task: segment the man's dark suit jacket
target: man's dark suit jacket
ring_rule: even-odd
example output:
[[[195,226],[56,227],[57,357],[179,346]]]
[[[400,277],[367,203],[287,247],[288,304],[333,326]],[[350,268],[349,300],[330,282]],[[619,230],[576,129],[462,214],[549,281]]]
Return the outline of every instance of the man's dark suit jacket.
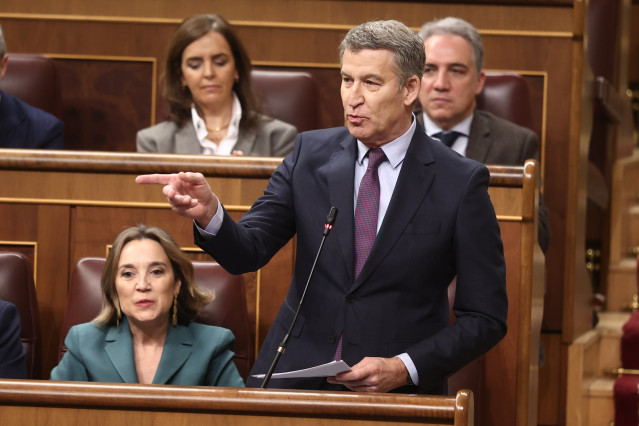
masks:
[[[475,110],[469,136],[466,157],[470,158],[485,164],[518,165],[523,165],[527,159],[539,159],[538,142],[537,135],[530,129],[520,126],[482,110]],[[415,112],[419,122],[423,127],[423,114],[421,110]]]
[[[34,107],[5,92],[0,91],[0,148],[43,149],[63,149],[63,134],[64,124],[54,116],[44,111]]]
[[[523,165],[527,159],[539,159],[539,145],[537,135],[531,130],[513,123],[482,110],[475,110],[467,145],[466,157],[470,158],[485,164],[506,165]],[[549,246],[550,230],[548,222],[548,210],[543,201],[543,197],[540,193],[538,220],[538,243],[545,254]],[[419,122],[423,127],[423,112],[419,109],[415,114]]]
[[[18,310],[15,305],[6,301],[0,300],[0,378],[27,379],[25,356],[25,349],[22,344],[20,336],[21,330],[21,323]]]
[[[418,370],[420,386],[400,389],[408,392],[442,393],[448,376],[495,345],[506,333],[507,298],[505,287],[505,266],[499,226],[488,193],[489,174],[485,166],[461,156],[425,135],[419,124],[409,147],[388,209],[369,257],[357,279],[353,278],[354,172],[358,145],[345,127],[307,132],[298,135],[293,151],[274,172],[264,193],[237,224],[225,211],[222,226],[215,237],[204,239],[195,231],[196,243],[233,274],[256,270],[265,265],[280,248],[297,233],[296,264],[289,291],[256,361],[252,375],[266,372],[284,335],[291,323],[321,239],[325,217],[331,206],[338,207],[337,221],[326,241],[287,349],[281,358],[276,372],[305,368],[332,361],[339,337],[343,334],[343,359],[352,366],[366,357],[390,357],[407,352]],[[313,389],[330,389],[325,378],[306,379],[271,379],[269,387]],[[457,274],[457,293],[454,306],[457,322],[449,327],[447,287]],[[252,378],[247,381],[247,386],[259,386],[262,381]]]

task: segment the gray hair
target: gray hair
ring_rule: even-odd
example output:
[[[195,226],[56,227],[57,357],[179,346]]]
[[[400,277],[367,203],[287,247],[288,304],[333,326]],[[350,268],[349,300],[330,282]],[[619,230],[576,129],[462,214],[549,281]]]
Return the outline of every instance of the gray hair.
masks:
[[[4,56],[7,52],[6,43],[4,37],[4,36],[1,25],[0,26],[0,59],[4,57]]]
[[[468,41],[471,47],[476,71],[478,74],[483,68],[483,55],[484,53],[482,40],[478,32],[474,26],[462,19],[454,17],[448,17],[438,20],[434,20],[423,25],[419,32],[419,36],[425,41],[432,36],[445,34],[458,36],[463,38]]]
[[[421,79],[424,70],[425,56],[423,42],[413,31],[404,24],[395,20],[384,20],[367,22],[352,28],[346,35],[339,47],[340,65],[342,61],[344,52],[348,50],[355,53],[365,49],[371,49],[375,50],[384,49],[388,50],[394,54],[394,60],[399,79],[400,87],[411,77],[415,75]]]

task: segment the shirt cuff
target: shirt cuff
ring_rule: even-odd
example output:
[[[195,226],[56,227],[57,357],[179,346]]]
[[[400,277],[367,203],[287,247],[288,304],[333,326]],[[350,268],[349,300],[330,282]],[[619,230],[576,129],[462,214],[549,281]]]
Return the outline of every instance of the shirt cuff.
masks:
[[[404,363],[404,364],[407,369],[412,381],[414,385],[419,385],[419,379],[417,370],[410,356],[406,353],[403,353],[396,356]]]
[[[215,236],[220,229],[222,225],[223,219],[223,210],[220,202],[218,198],[218,204],[216,213],[206,227],[203,229],[199,226],[195,220],[193,222],[196,228],[200,235],[204,238],[210,238]]]

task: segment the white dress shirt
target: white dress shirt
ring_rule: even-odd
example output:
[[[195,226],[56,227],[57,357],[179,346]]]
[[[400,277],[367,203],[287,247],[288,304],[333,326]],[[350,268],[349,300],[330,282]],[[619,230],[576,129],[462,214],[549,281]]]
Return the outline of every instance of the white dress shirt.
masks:
[[[208,130],[204,120],[197,112],[194,106],[191,107],[192,120],[196,132],[197,138],[203,149],[202,155],[231,155],[234,146],[236,145],[239,133],[239,125],[242,114],[242,110],[240,102],[236,94],[232,91],[233,100],[231,117],[226,135],[219,143],[212,142],[208,138]]]
[[[451,147],[455,151],[465,157],[468,144],[468,138],[470,134],[470,129],[474,114],[474,113],[447,131],[456,131],[461,133]],[[433,138],[434,134],[445,131],[432,122],[429,118],[426,113],[423,113],[423,121],[426,134]]]

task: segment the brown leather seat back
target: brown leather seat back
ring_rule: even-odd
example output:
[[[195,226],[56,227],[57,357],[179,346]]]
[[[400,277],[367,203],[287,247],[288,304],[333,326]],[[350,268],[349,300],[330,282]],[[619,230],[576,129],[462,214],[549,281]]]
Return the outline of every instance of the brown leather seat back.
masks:
[[[532,113],[528,86],[525,80],[521,75],[512,73],[486,72],[486,79],[483,90],[476,98],[477,105],[477,109],[485,110],[514,123],[533,130]]]
[[[70,328],[74,325],[89,322],[95,318],[101,310],[102,304],[102,298],[100,284],[101,275],[103,270],[106,258],[82,258],[76,264],[71,272],[67,300],[67,306],[62,328],[60,343],[59,360],[67,350],[64,344],[64,340]]]
[[[299,132],[321,128],[317,104],[319,97],[316,81],[310,73],[295,71],[260,70],[252,70],[251,77],[253,86],[257,94],[262,96],[265,113],[273,117],[294,125]]]
[[[52,59],[40,55],[30,54],[9,53],[7,69],[4,77],[0,82],[0,90],[4,91],[35,107],[50,113],[60,119],[62,110],[61,91],[56,66]]]
[[[39,315],[36,292],[33,277],[33,269],[30,263],[22,254],[9,252],[0,253],[0,298],[14,304],[18,309],[21,320],[21,339],[26,351],[25,357],[28,378],[38,380],[41,376],[40,372],[41,342]]]
[[[229,274],[217,262],[207,261],[193,262],[195,274],[195,281],[201,290],[214,290],[217,297],[201,311],[196,321],[205,324],[218,326],[230,329],[234,334],[236,338],[235,356],[234,361],[243,378],[247,377],[254,360],[254,350],[250,336],[249,324],[243,278]],[[83,258],[78,261],[72,272],[70,282],[67,309],[63,325],[60,343],[60,360],[66,351],[64,340],[71,326],[90,321],[96,317],[101,310],[102,300],[100,285],[100,279],[106,260],[105,258]]]
[[[250,333],[250,329],[244,283],[242,275],[233,275],[229,273],[217,263],[212,261],[194,261],[195,280],[199,288],[203,290],[213,290],[215,294],[215,299],[200,311],[195,321],[203,324],[214,325],[230,329],[235,336],[236,340],[234,361],[241,376],[246,380],[254,361],[255,352]]]

